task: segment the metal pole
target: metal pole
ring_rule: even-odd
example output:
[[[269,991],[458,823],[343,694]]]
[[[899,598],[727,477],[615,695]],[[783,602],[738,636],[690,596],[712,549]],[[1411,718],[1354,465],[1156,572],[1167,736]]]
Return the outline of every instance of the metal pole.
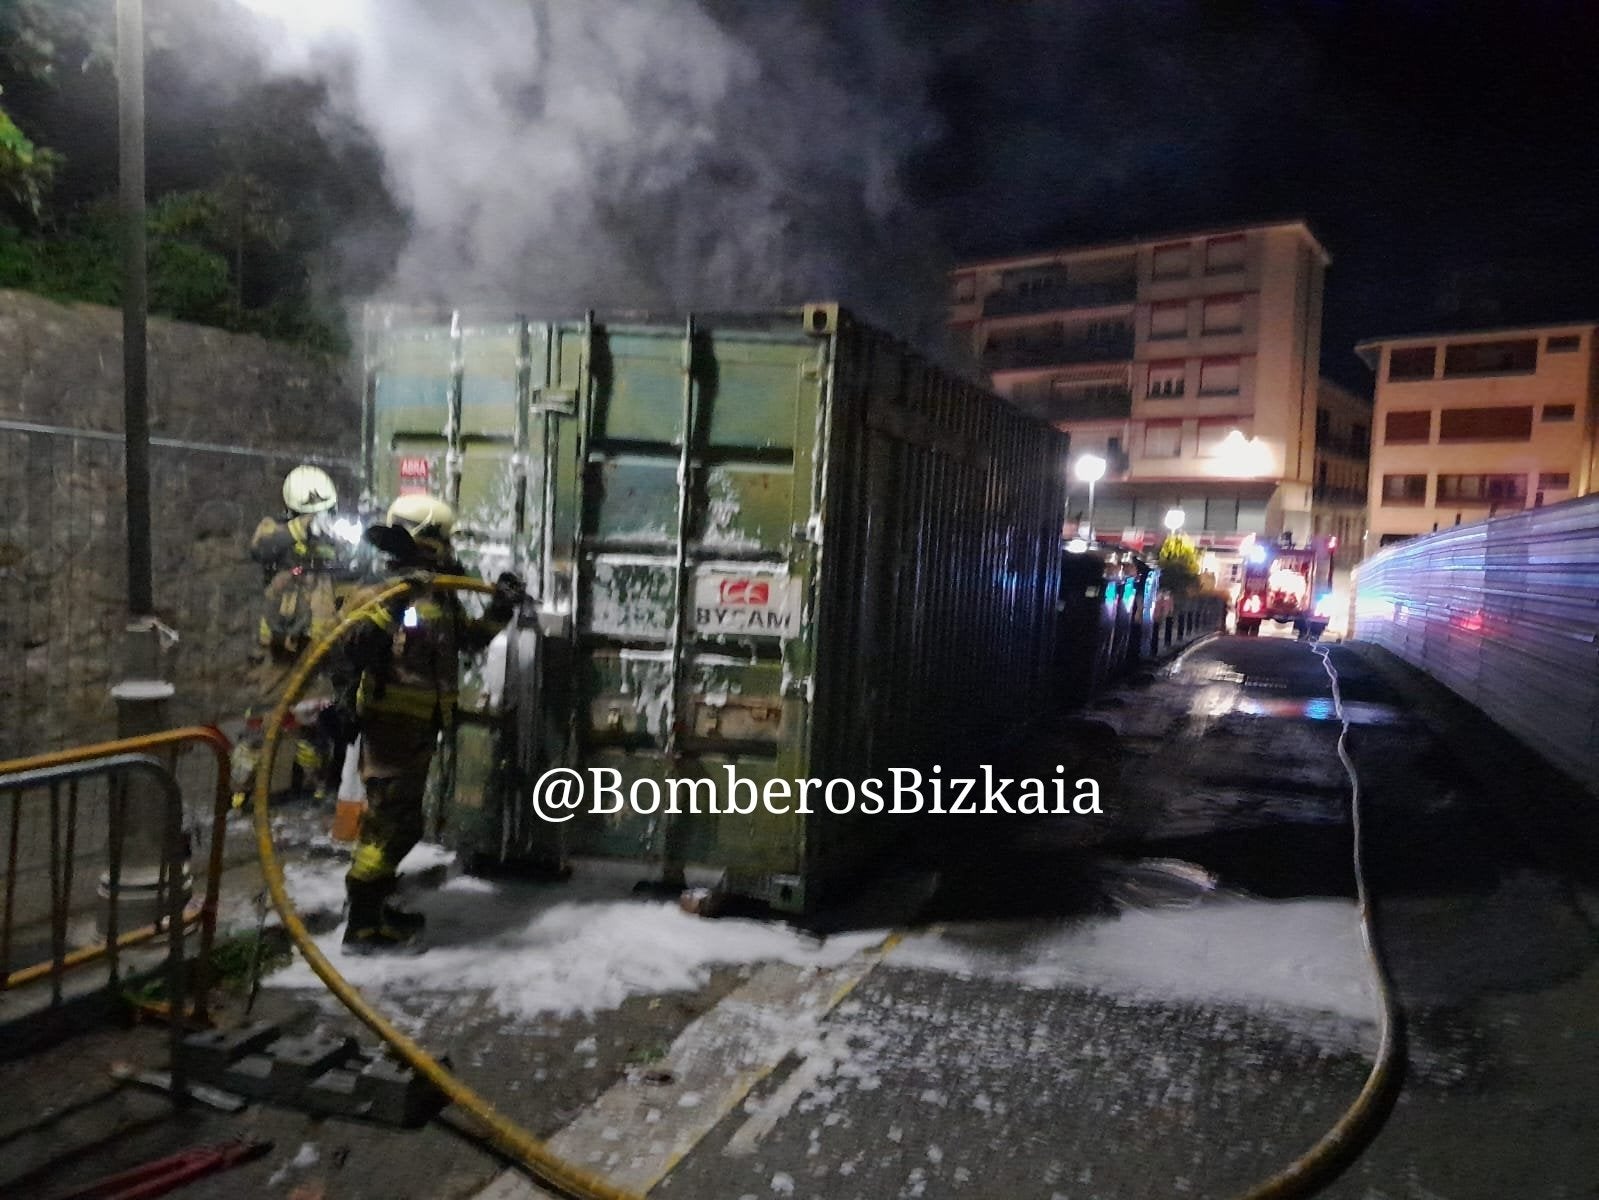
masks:
[[[144,73],[142,0],[117,0],[117,68],[119,92],[120,178],[124,231],[123,339],[127,554],[129,613],[135,619],[153,612],[151,557],[146,322],[147,291],[145,221]]]
[[[1093,537],[1096,481],[1088,480],[1088,499],[1087,530],[1084,540],[1091,541]]]
[[[176,690],[163,677],[164,647],[176,636],[155,618],[153,602],[150,499],[147,337],[147,296],[144,116],[144,29],[142,0],[117,0],[117,61],[120,149],[119,165],[124,247],[123,326],[125,488],[129,619],[124,640],[121,679],[111,690],[116,703],[118,736],[131,737],[159,731],[169,726],[167,702]],[[125,818],[126,847],[120,872],[101,876],[101,893],[108,903],[100,910],[103,929],[111,907],[122,907],[118,919],[133,926],[155,923],[162,914],[167,813],[162,795],[145,780],[129,780]],[[186,863],[173,863],[169,890],[179,905],[186,903],[191,885]]]

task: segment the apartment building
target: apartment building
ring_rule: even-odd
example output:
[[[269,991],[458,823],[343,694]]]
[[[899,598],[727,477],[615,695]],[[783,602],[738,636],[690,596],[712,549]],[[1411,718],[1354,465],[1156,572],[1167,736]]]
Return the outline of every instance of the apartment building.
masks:
[[[1315,421],[1315,471],[1312,489],[1313,512],[1312,533],[1338,538],[1333,554],[1335,570],[1351,569],[1362,557],[1366,527],[1373,402],[1323,377],[1318,385]]]
[[[968,264],[953,272],[951,326],[969,344],[1001,395],[1071,433],[1074,456],[1097,451],[1110,465],[1096,492],[1094,527],[1102,536],[1153,546],[1164,536],[1162,517],[1173,506],[1185,511],[1185,529],[1204,546],[1232,549],[1247,535],[1291,532],[1301,541],[1312,533],[1318,367],[1324,273],[1330,258],[1303,221],[1288,221],[1121,242]],[[1073,487],[1072,516],[1084,515],[1087,489]]]
[[[1370,468],[1368,552],[1395,541],[1500,513],[1544,505],[1586,494],[1595,488],[1595,405],[1599,360],[1595,353],[1595,322],[1380,338],[1359,343],[1356,350],[1376,374],[1374,425],[1376,433]]]

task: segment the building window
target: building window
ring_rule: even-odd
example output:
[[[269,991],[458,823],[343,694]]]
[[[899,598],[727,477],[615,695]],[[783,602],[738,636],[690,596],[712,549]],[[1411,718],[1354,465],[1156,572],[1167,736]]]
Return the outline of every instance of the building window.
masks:
[[[1546,351],[1550,353],[1557,353],[1576,352],[1580,347],[1580,335],[1562,335],[1549,337],[1546,342]]]
[[[1445,348],[1444,376],[1518,373],[1535,372],[1538,346],[1537,338],[1450,344]]]
[[[1384,444],[1415,443],[1427,443],[1431,438],[1431,410],[1402,410],[1386,413]]]
[[[1180,301],[1169,303],[1156,303],[1151,308],[1149,335],[1151,339],[1170,338],[1179,338],[1187,336],[1187,302]]]
[[[1247,431],[1241,430],[1238,422],[1231,419],[1217,421],[1200,421],[1198,428],[1196,446],[1196,453],[1202,457],[1218,457],[1224,453],[1224,445],[1231,434],[1235,431],[1241,432],[1247,439]]]
[[[1325,408],[1317,407],[1315,431],[1318,439],[1327,437],[1330,433],[1331,419],[1331,412]]]
[[[1470,441],[1525,441],[1530,439],[1532,428],[1532,406],[1504,406],[1499,407],[1443,409],[1440,414],[1439,442]]]
[[[1231,333],[1242,331],[1243,326],[1243,296],[1225,296],[1205,299],[1203,307],[1202,332],[1208,334]]]
[[[1205,248],[1205,270],[1207,274],[1218,274],[1241,271],[1244,267],[1245,250],[1246,244],[1244,234],[1208,239]]]
[[[1441,505],[1447,503],[1467,505],[1476,504],[1484,505],[1513,502],[1524,505],[1526,497],[1526,477],[1522,475],[1476,474],[1439,474],[1437,484],[1437,503]]]
[[[1551,404],[1542,406],[1541,415],[1541,420],[1545,422],[1570,422],[1574,420],[1575,408],[1574,404]]]
[[[1067,341],[1081,341],[1091,347],[1100,348],[1112,347],[1131,337],[1131,331],[1125,323],[1116,319],[1101,319],[1068,326],[1065,337]]]
[[[1427,476],[1422,474],[1383,475],[1382,502],[1385,506],[1394,505],[1420,505],[1426,503]]]
[[[1176,398],[1184,395],[1185,373],[1185,364],[1181,362],[1151,363],[1148,369],[1148,396],[1156,398]]]
[[[1349,448],[1352,453],[1362,455],[1369,453],[1370,445],[1370,427],[1363,423],[1355,423],[1350,426],[1349,439]]]
[[[1385,547],[1402,543],[1406,541],[1411,540],[1420,535],[1399,533],[1385,533],[1380,536],[1379,541],[1379,547]]]
[[[1001,277],[1001,290],[1007,294],[1028,295],[1043,293],[1057,289],[1067,282],[1066,269],[1055,264],[1046,264],[1007,271]]]
[[[1538,480],[1538,486],[1539,490],[1558,491],[1565,491],[1570,489],[1570,473],[1540,473]]]
[[[1175,279],[1186,278],[1190,273],[1190,249],[1187,243],[1157,246],[1153,253],[1153,279]]]
[[[1181,423],[1146,424],[1144,435],[1144,452],[1146,458],[1174,458],[1179,456],[1181,447]]]
[[[1241,368],[1240,360],[1235,358],[1207,359],[1201,362],[1200,381],[1200,395],[1225,395],[1236,394],[1240,391]]]
[[[1436,346],[1397,348],[1390,351],[1388,377],[1390,381],[1402,380],[1433,379],[1436,360]]]

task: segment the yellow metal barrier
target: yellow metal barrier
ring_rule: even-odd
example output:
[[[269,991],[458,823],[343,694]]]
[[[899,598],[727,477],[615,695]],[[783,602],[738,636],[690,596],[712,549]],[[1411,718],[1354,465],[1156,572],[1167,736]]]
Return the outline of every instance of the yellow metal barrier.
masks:
[[[206,974],[214,941],[226,824],[230,801],[229,778],[231,743],[221,731],[212,726],[191,726],[25,758],[0,762],[0,790],[5,790],[4,777],[89,763],[128,755],[168,753],[186,745],[202,745],[210,749],[216,760],[217,770],[205,891],[198,907],[192,906],[183,913],[184,928],[198,923],[200,938],[193,1016],[200,1021],[208,1019]],[[25,968],[0,974],[0,991],[21,986],[52,973],[80,967],[155,938],[165,930],[159,923],[118,934],[113,926],[106,941]],[[7,877],[8,891],[4,931],[8,947],[11,931],[10,890],[16,873],[17,830],[20,794],[15,800]],[[175,996],[174,1013],[182,1012]]]

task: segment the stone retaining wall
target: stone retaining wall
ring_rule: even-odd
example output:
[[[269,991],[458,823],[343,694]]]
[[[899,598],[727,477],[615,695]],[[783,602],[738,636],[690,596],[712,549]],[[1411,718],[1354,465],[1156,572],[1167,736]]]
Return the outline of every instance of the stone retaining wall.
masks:
[[[127,612],[123,458],[121,313],[99,306],[58,304],[26,293],[0,290],[0,760],[114,736],[115,710],[107,692],[120,671],[119,648]],[[347,362],[247,336],[165,320],[149,322],[152,544],[157,615],[180,634],[171,658],[174,723],[219,721],[236,715],[247,701],[243,672],[260,594],[260,571],[246,558],[246,543],[260,517],[281,511],[281,478],[300,460],[323,464],[352,501],[360,436],[358,393]]]

